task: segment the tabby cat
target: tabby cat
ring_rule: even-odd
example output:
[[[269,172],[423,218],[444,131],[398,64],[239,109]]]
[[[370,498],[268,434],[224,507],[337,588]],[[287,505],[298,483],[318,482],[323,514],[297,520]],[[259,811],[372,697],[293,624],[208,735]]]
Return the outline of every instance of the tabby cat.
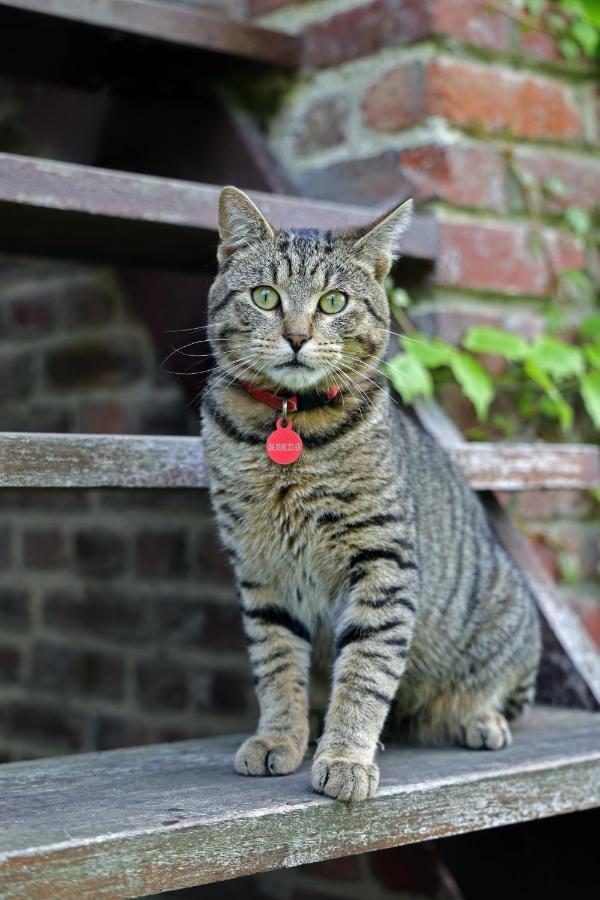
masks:
[[[312,786],[320,793],[348,802],[373,796],[380,776],[374,759],[384,722],[410,723],[412,734],[425,741],[449,740],[473,749],[502,749],[512,741],[508,721],[532,702],[540,650],[539,626],[534,603],[522,576],[493,535],[477,498],[442,449],[394,405],[378,367],[389,338],[389,313],[383,282],[391,265],[393,247],[410,222],[411,204],[406,202],[368,227],[334,231],[273,229],[250,199],[238,189],[226,187],[220,197],[218,271],[209,296],[209,336],[217,364],[202,403],[203,434],[212,498],[222,539],[233,561],[260,709],[258,732],[243,743],[235,758],[235,770],[244,775],[284,775],[299,767],[308,745],[308,687],[311,645],[325,637],[335,648],[331,696],[312,765]],[[302,437],[303,451],[295,463],[279,464],[267,456],[265,443],[280,418]]]

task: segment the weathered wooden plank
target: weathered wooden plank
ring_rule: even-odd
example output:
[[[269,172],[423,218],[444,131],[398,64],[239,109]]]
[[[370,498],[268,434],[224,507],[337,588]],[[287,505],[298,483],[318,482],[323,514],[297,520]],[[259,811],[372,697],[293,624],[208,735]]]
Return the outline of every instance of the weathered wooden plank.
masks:
[[[595,446],[571,444],[558,445],[538,443],[530,444],[499,444],[483,443],[451,445],[449,449],[454,459],[464,470],[474,488],[509,491],[533,489],[541,487],[548,489],[584,489],[600,485],[600,453]]]
[[[0,6],[46,17],[50,16],[81,24],[202,50],[208,50],[246,59],[255,60],[263,64],[274,64],[285,67],[296,67],[301,63],[302,43],[299,37],[259,27],[248,23],[230,19],[211,10],[182,3],[130,0],[0,0]]]
[[[214,256],[219,186],[146,176],[0,153],[0,250],[128,261],[155,266],[202,267]],[[333,228],[364,223],[379,215],[380,210],[252,191],[250,195],[276,227],[312,227]],[[418,215],[401,242],[401,252],[414,258],[433,259],[437,252],[437,229],[433,220]],[[201,253],[200,237],[210,236],[210,253]]]
[[[202,488],[207,486],[201,438],[177,437],[0,433],[0,487],[73,487]],[[515,490],[549,488],[590,488],[599,484],[600,452],[588,445],[512,445],[503,448],[497,445],[451,443],[447,447],[450,454],[463,468],[474,487],[480,490]],[[498,462],[496,468],[491,461],[494,457]]]
[[[201,439],[184,437],[63,435],[45,434],[41,435],[0,433],[0,487],[61,487],[196,488],[207,487]]]
[[[480,753],[454,748],[389,748],[380,755],[381,786],[376,799],[348,806],[314,795],[309,789],[308,761],[296,775],[281,778],[241,778],[232,772],[232,757],[239,739],[230,737],[7,765],[0,769],[0,894],[4,897],[68,898],[129,897],[238,877],[257,872],[600,806],[600,715],[574,711],[538,709],[525,724],[516,726],[514,746],[499,753]]]

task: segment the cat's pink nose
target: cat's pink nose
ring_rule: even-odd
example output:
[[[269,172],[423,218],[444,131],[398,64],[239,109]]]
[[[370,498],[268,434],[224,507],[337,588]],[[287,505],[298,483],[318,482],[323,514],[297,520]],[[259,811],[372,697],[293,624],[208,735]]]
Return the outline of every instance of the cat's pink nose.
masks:
[[[295,352],[299,351],[305,342],[306,343],[309,339],[309,335],[305,334],[296,334],[284,333],[283,336],[290,344]]]

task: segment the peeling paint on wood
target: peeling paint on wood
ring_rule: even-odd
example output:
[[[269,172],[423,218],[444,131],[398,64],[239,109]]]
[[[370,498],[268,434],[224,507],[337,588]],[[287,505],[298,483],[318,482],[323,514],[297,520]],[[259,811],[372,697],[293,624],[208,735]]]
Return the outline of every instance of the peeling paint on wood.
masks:
[[[207,50],[284,67],[297,67],[301,61],[302,43],[299,37],[230,19],[214,11],[177,3],[131,0],[0,0],[0,5],[31,13],[55,17],[86,25],[114,30],[124,33],[203,50]]]
[[[0,487],[111,487],[202,488],[207,486],[201,438],[188,437],[122,436],[4,433],[0,437]],[[446,448],[461,466],[475,488],[481,490],[528,490],[540,488],[590,488],[600,483],[600,452],[592,446],[562,445],[499,445],[450,443]]]
[[[127,259],[156,265],[171,260],[173,264],[200,266],[207,262],[199,250],[198,232],[216,234],[219,186],[101,169],[4,153],[0,153],[0,203],[5,208],[0,223],[0,246],[15,250],[58,253],[64,256],[88,254],[102,258]],[[250,191],[250,195],[275,227],[309,227],[334,228],[365,223],[376,217],[382,210]],[[401,252],[407,256],[431,260],[438,253],[437,230],[434,220],[417,215],[401,242]],[[48,216],[55,217],[55,229],[60,224],[59,234],[44,234],[50,227]],[[165,231],[176,233],[178,240],[165,238]],[[44,214],[44,230],[39,227],[39,216]]]
[[[234,774],[231,760],[240,738],[228,737],[6,765],[0,769],[0,894],[4,897],[68,898],[128,897],[243,876],[247,874],[600,806],[600,715],[573,711],[536,709],[516,730],[514,746],[498,753],[476,752],[455,748],[389,748],[380,755],[381,787],[375,800],[348,806],[317,796],[310,791],[307,761],[299,773],[283,778],[243,778]]]

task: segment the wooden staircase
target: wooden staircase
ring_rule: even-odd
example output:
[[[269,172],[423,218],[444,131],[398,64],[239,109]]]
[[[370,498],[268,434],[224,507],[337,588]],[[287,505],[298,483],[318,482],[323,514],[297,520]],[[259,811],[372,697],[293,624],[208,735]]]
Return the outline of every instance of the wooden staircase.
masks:
[[[379,795],[370,802],[346,808],[310,793],[305,770],[286,779],[239,779],[222,759],[231,757],[238,740],[229,737],[7,765],[0,769],[0,895],[5,896],[116,897],[137,896],[328,858],[600,806],[600,664],[587,636],[557,594],[523,537],[518,535],[494,498],[493,491],[587,489],[600,484],[600,453],[592,446],[467,444],[437,409],[421,407],[421,422],[445,445],[488,504],[497,531],[532,582],[544,621],[545,651],[539,698],[555,708],[540,708],[517,729],[514,746],[500,754],[475,754],[456,749],[430,751],[396,748],[381,755],[382,777]],[[218,185],[0,153],[0,250],[197,271],[214,259]],[[46,34],[71,36],[72,27],[89,42],[118,39],[119,49],[143,40],[145,52],[158,54],[166,43],[205,72],[208,59],[293,67],[308,62],[300,39],[267,31],[197,6],[139,0],[0,0],[0,41]],[[0,487],[205,488],[201,438],[174,437],[10,434],[0,434]],[[238,133],[264,177],[264,190],[251,195],[276,225],[334,227],[368,220],[375,210],[294,197],[251,123],[238,122]],[[30,64],[33,72],[71,84],[79,68],[69,65],[68,40],[59,61],[46,49],[39,59],[20,59],[17,43],[1,59],[10,72]],[[436,221],[420,216],[404,240],[402,251],[410,260],[433,263],[437,252]],[[86,78],[102,56],[93,56],[90,66],[82,65]]]

